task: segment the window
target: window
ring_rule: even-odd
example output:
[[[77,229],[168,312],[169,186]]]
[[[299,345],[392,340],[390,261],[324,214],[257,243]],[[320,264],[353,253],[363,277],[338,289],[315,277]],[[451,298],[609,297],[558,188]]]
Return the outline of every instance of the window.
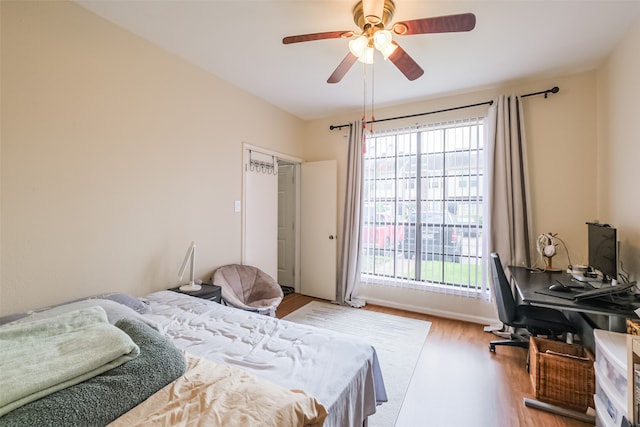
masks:
[[[482,246],[484,154],[484,119],[480,118],[377,133],[367,138],[363,169],[363,250],[361,266],[363,281],[428,289],[441,289],[446,292],[459,291],[472,295],[483,295],[487,293],[485,276],[482,270]]]

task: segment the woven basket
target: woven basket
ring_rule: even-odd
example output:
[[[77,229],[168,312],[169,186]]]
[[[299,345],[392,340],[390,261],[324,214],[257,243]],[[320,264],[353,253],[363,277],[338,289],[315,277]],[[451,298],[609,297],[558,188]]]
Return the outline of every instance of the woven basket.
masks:
[[[594,362],[593,356],[581,345],[564,343],[564,342],[535,337],[530,337],[530,375],[533,386],[535,398],[544,402],[581,412],[585,412],[588,407],[594,407],[593,398],[595,391]]]

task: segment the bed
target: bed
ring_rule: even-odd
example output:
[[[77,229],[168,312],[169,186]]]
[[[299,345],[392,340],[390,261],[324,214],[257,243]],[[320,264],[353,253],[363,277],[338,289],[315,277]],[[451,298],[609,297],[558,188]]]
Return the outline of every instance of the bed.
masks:
[[[120,366],[15,408],[0,417],[0,425],[46,425],[55,425],[60,422],[70,425],[75,424],[67,411],[76,415],[85,410],[87,418],[96,420],[90,425],[186,425],[196,419],[203,425],[254,425],[361,426],[387,398],[375,348],[357,338],[244,311],[170,291],[160,291],[139,299],[120,294],[108,294],[47,309],[0,319],[0,323],[13,322],[0,327],[0,331],[15,324],[37,322],[48,324],[74,312],[95,310],[104,312],[108,323],[128,333],[139,348],[139,355]],[[113,400],[117,396],[109,413],[102,415],[105,400]],[[135,369],[132,377],[120,377],[122,368]],[[164,360],[144,361],[142,356],[156,358],[158,354],[166,355]],[[95,394],[106,383],[103,397]],[[121,388],[121,382],[130,384]]]

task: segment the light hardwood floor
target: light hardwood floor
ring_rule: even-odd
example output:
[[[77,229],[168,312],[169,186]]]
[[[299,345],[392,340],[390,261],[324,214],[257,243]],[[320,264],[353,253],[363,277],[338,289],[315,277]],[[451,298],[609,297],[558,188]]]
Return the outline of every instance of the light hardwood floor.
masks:
[[[459,426],[492,427],[542,426],[547,427],[585,427],[591,425],[571,418],[558,416],[539,410],[526,407],[523,402],[524,397],[533,397],[532,385],[526,367],[526,351],[520,348],[497,347],[495,354],[488,350],[489,341],[496,338],[493,334],[484,332],[482,325],[378,306],[368,305],[363,309],[424,320],[432,322],[425,346],[418,362],[395,427],[440,427]],[[291,294],[286,296],[277,311],[277,317],[283,317],[315,299],[298,294]]]

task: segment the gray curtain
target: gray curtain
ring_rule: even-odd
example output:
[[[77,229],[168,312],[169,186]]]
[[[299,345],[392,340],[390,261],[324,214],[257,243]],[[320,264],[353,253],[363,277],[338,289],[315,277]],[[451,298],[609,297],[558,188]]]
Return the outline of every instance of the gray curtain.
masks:
[[[531,214],[523,108],[520,97],[513,95],[509,96],[501,95],[490,108],[488,119],[488,142],[489,146],[487,174],[488,203],[485,205],[488,211],[484,218],[489,218],[488,242],[488,252],[498,252],[504,265],[531,266],[530,240]]]
[[[362,121],[351,122],[348,145],[348,157],[347,161],[345,203],[343,222],[341,254],[339,268],[337,303],[360,307],[365,306],[365,301],[355,298],[360,284],[360,262],[362,221],[361,217],[362,205],[362,184],[363,176],[362,172],[364,135]]]

